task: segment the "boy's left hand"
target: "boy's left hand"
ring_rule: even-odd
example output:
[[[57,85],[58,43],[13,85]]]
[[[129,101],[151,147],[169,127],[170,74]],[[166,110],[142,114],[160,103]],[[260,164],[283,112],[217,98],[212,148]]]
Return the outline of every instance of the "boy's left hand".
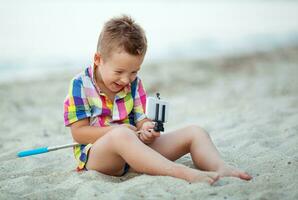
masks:
[[[154,128],[154,123],[150,121],[146,121],[148,122],[144,122],[140,130],[141,132],[139,136],[140,140],[144,142],[143,143],[147,144],[151,144],[156,138],[160,136],[160,132],[155,132],[153,128]]]

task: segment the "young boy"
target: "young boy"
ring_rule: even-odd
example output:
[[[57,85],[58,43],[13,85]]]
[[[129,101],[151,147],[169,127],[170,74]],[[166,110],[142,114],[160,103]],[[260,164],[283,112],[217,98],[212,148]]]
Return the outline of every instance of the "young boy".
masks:
[[[94,56],[94,63],[83,72],[72,79],[67,97],[64,103],[64,113],[65,125],[70,127],[74,140],[80,144],[74,148],[74,153],[77,160],[79,170],[94,170],[108,175],[119,176],[131,171],[153,175],[160,175],[176,177],[191,182],[203,181],[212,184],[221,177],[232,176],[246,180],[250,180],[251,176],[246,173],[227,165],[220,157],[208,134],[200,127],[193,125],[165,134],[153,131],[154,123],[145,117],[146,94],[141,81],[137,74],[141,67],[147,48],[147,42],[144,30],[128,16],[122,16],[106,22],[100,35],[97,47],[97,51]],[[193,162],[198,169],[193,169],[174,162],[176,160],[187,153],[191,154]]]

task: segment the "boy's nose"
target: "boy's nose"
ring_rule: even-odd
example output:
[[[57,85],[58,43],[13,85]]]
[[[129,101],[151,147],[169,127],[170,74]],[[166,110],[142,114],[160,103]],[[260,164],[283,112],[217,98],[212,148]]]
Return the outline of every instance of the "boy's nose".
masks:
[[[128,79],[130,78],[124,77],[122,79],[121,77],[121,82],[124,86],[125,85],[129,84],[130,80]]]

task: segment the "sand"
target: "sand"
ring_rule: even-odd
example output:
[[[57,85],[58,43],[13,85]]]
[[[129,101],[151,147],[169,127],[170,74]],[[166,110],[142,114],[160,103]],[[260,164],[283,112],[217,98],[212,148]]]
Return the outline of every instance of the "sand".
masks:
[[[143,175],[130,173],[122,177],[112,177],[93,171],[79,173],[75,171],[76,164],[71,149],[67,149],[40,155],[23,158],[16,158],[16,153],[24,149],[70,143],[72,141],[69,129],[63,126],[63,102],[68,86],[69,80],[77,71],[43,77],[28,81],[16,81],[0,84],[0,94],[1,98],[0,109],[0,199],[130,199],[271,199],[298,199],[298,77],[298,47],[289,47],[263,53],[199,60],[174,61],[151,64],[143,67],[141,76],[149,94],[153,95],[157,91],[170,102],[171,106],[169,121],[164,128],[169,131],[188,124],[198,124],[207,130],[224,158],[227,162],[248,172],[255,178],[248,182],[232,178],[223,178],[213,186],[201,183],[189,184],[185,181],[169,177]],[[193,168],[190,155],[186,155],[177,161]]]

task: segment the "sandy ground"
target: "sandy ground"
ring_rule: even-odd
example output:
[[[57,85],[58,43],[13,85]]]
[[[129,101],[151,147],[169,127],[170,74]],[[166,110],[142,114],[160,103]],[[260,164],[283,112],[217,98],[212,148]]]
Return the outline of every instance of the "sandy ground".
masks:
[[[181,61],[158,63],[144,66],[141,75],[148,92],[152,94],[157,91],[171,103],[170,120],[165,128],[169,131],[188,124],[197,124],[208,130],[224,159],[229,163],[249,172],[255,178],[251,181],[247,182],[232,178],[223,178],[213,186],[199,183],[189,184],[185,181],[169,177],[141,175],[130,173],[123,177],[110,177],[94,171],[79,173],[75,171],[76,164],[73,157],[71,149],[62,150],[45,154],[24,158],[16,158],[17,151],[31,148],[69,143],[72,141],[69,130],[63,126],[63,102],[68,86],[69,79],[77,72],[70,72],[58,75],[52,75],[35,80],[0,85],[0,94],[1,98],[0,109],[0,199],[130,199],[271,199],[298,199],[298,77],[298,47],[280,49],[265,53],[256,53],[248,55],[196,61]],[[190,156],[186,155],[177,161],[188,166],[193,166]]]

